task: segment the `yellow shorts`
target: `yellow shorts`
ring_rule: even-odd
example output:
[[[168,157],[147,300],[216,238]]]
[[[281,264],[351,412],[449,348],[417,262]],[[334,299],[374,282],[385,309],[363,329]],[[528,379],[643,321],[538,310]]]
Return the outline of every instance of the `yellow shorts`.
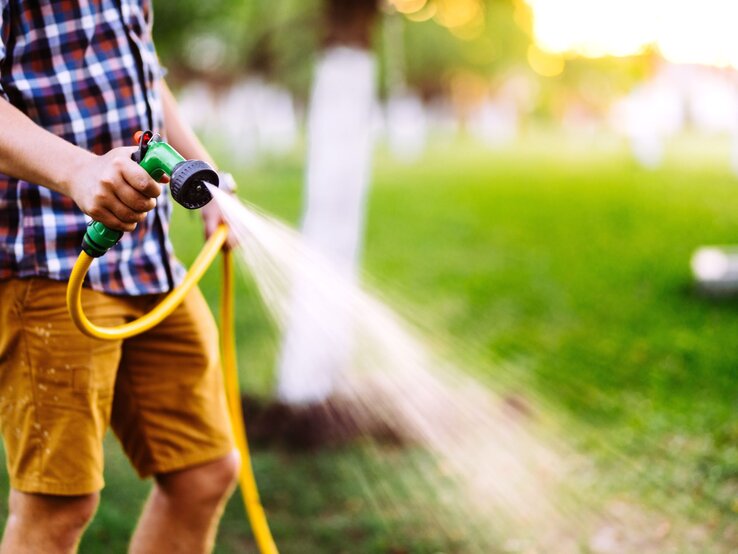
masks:
[[[66,283],[37,278],[0,281],[0,430],[4,439],[11,486],[18,491],[63,495],[87,494],[103,488],[103,437],[110,424],[136,470],[142,477],[181,469],[220,458],[234,449],[222,382],[216,323],[198,289],[193,291],[169,318],[145,334],[123,341],[103,341],[86,337],[72,323],[65,305]],[[82,302],[91,320],[102,325],[117,325],[138,317],[157,304],[162,296],[118,297],[84,289]]]

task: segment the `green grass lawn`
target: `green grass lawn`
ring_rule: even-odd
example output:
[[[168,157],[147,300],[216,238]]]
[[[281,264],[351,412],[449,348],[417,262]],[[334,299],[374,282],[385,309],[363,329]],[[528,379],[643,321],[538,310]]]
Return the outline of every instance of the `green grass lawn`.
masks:
[[[729,174],[725,150],[713,141],[703,144],[691,140],[672,145],[665,168],[653,172],[637,168],[622,145],[592,141],[585,144],[556,136],[536,136],[516,148],[492,153],[472,144],[435,145],[420,165],[401,166],[380,152],[370,202],[365,258],[366,270],[388,293],[424,314],[424,325],[462,349],[477,352],[489,368],[481,377],[494,382],[497,360],[510,361],[518,380],[556,410],[571,433],[567,438],[598,462],[613,492],[654,507],[666,502],[681,515],[701,525],[730,551],[738,548],[735,525],[738,515],[738,362],[738,301],[707,299],[693,292],[688,264],[692,251],[700,245],[738,243],[738,181]],[[360,476],[361,446],[300,455],[276,450],[258,450],[253,461],[277,541],[286,553],[464,551],[425,530],[387,520],[370,503],[371,484]],[[104,501],[84,541],[82,552],[122,552],[149,484],[136,480],[113,441],[109,441]],[[268,396],[271,391],[275,338],[251,286],[240,282],[237,324],[243,388]],[[238,175],[242,196],[294,223],[299,216],[302,169],[297,159],[270,163]],[[218,542],[217,552],[255,552],[240,504],[234,497],[227,511]],[[197,219],[178,211],[174,241],[181,257],[188,262],[199,249]],[[208,298],[217,306],[218,274],[213,270],[202,285]],[[404,455],[394,453],[399,468]]]

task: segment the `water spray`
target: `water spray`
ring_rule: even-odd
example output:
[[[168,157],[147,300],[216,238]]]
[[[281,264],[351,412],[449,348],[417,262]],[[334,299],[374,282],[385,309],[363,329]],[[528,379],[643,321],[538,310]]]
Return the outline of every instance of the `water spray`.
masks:
[[[366,468],[352,467],[359,479],[378,488],[372,505],[402,517],[406,500],[428,511],[429,521],[450,539],[451,551],[460,551],[457,541],[464,540],[464,552],[486,554],[493,551],[581,553],[585,534],[594,533],[589,551],[604,554],[608,552],[645,552],[639,537],[633,537],[633,548],[610,549],[612,524],[584,511],[597,505],[595,500],[588,499],[593,470],[566,442],[550,432],[538,415],[535,420],[520,409],[511,410],[504,394],[481,383],[449,361],[436,357],[416,330],[376,297],[341,273],[294,230],[250,205],[235,201],[218,187],[217,175],[203,162],[187,161],[156,136],[142,134],[136,159],[155,178],[170,175],[174,199],[193,210],[214,198],[230,228],[221,227],[208,240],[183,281],[153,311],[132,323],[110,328],[97,327],[86,318],[81,308],[81,286],[90,263],[118,241],[122,234],[93,222],[71,277],[66,296],[71,316],[85,334],[102,339],[124,339],[151,328],[172,312],[217,256],[229,232],[237,239],[239,259],[252,276],[273,321],[282,332],[295,314],[308,313],[312,340],[316,344],[345,347],[347,338],[351,343],[353,364],[335,375],[334,399],[319,406],[329,414],[343,405],[350,406],[350,417],[341,423],[369,438],[376,421],[428,455],[427,460],[409,461],[416,480],[405,479],[396,469],[395,459],[385,460],[377,448]],[[240,481],[245,505],[260,553],[276,553],[253,477],[244,433],[235,357],[232,294],[232,255],[224,251],[221,337],[227,396],[235,438],[243,459]],[[505,369],[496,377],[518,383]],[[382,479],[398,472],[395,484]]]
[[[67,306],[72,320],[83,333],[91,337],[106,340],[121,340],[141,334],[160,323],[175,310],[208,269],[219,252],[223,253],[223,287],[221,314],[221,343],[226,392],[234,438],[242,460],[239,481],[244,504],[259,551],[263,554],[274,554],[278,552],[270,531],[259,497],[248,450],[240,398],[233,329],[233,296],[232,265],[230,253],[222,248],[228,236],[228,228],[223,224],[211,235],[179,286],[172,290],[153,310],[132,322],[112,327],[98,327],[86,317],[82,306],[81,295],[84,279],[94,259],[103,255],[119,241],[124,232],[111,229],[100,222],[92,221],[83,237],[82,250],[72,270],[67,289]],[[171,146],[150,131],[136,133],[139,148],[132,156],[156,181],[161,180],[165,175],[169,177],[172,198],[187,209],[200,209],[213,199],[211,190],[216,190],[219,184],[218,174],[205,162],[198,160],[186,160]]]

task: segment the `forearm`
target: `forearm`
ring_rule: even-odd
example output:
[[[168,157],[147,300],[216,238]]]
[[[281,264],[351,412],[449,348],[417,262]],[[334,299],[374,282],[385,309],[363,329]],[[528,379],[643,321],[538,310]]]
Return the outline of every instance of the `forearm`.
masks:
[[[161,81],[161,93],[164,111],[165,128],[168,142],[183,156],[187,159],[198,159],[206,162],[214,168],[218,169],[212,158],[196,136],[187,122],[182,118],[175,98],[164,81]],[[224,222],[223,217],[215,202],[211,202],[200,210],[204,221],[205,233],[208,237]],[[234,244],[230,237],[225,249],[230,249]]]
[[[0,99],[0,172],[43,186],[71,197],[82,212],[111,228],[131,232],[136,226],[156,204],[155,198],[161,193],[161,188],[140,165],[131,160],[132,147],[116,148],[101,156],[97,156],[58,137],[40,127],[5,100]]]
[[[166,132],[167,140],[181,155],[187,159],[197,159],[205,161],[213,167],[217,167],[212,158],[192,130],[189,124],[184,120],[179,111],[177,102],[172,93],[164,81],[162,80],[160,84],[160,89],[164,112],[164,123]]]
[[[0,98],[0,172],[10,176],[38,184],[66,195],[70,196],[74,178],[79,168],[88,163],[94,155],[41,128],[24,114],[5,100]]]

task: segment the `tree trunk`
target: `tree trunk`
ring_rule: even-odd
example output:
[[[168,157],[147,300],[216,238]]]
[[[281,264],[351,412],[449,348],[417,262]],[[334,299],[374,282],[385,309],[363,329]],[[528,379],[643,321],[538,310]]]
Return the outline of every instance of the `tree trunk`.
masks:
[[[372,114],[376,101],[376,61],[370,48],[372,29],[378,10],[378,0],[326,0],[325,5],[326,32],[323,51],[317,63],[308,116],[308,150],[305,204],[302,227],[306,240],[325,255],[348,279],[356,279],[363,232],[366,194],[370,180],[372,149]],[[283,341],[279,364],[278,395],[282,401],[291,404],[319,403],[329,397],[341,372],[346,370],[351,354],[351,324],[342,313],[330,313],[306,287],[301,287],[297,275],[292,314]],[[316,318],[320,318],[321,324],[316,326]]]

